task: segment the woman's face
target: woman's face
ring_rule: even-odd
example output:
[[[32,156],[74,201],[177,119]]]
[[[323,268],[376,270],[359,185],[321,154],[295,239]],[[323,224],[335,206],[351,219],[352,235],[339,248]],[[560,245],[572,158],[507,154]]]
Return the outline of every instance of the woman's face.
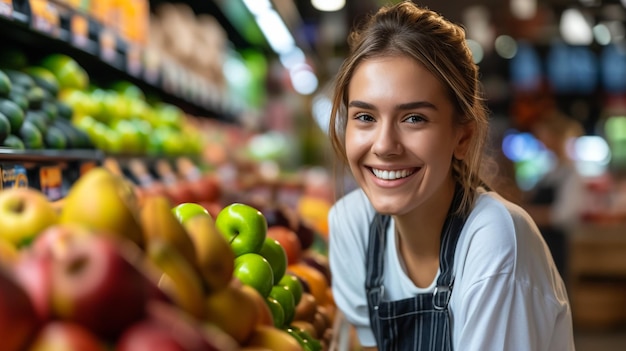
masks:
[[[439,194],[450,193],[452,186],[451,163],[452,157],[463,158],[467,147],[469,134],[467,128],[455,127],[453,122],[454,108],[444,88],[437,79],[419,63],[409,57],[400,56],[368,59],[360,63],[355,71],[348,87],[348,109],[345,145],[349,166],[357,182],[365,192],[377,211],[388,214],[399,215],[405,214],[436,199]]]

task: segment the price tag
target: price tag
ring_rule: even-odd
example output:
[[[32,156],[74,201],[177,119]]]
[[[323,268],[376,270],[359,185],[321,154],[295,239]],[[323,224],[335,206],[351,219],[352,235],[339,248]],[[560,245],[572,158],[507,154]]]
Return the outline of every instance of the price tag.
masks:
[[[70,26],[72,40],[72,44],[80,48],[84,49],[88,46],[89,25],[89,21],[84,15],[80,14],[74,14],[71,19]]]
[[[58,11],[55,5],[45,0],[30,0],[31,10],[32,15],[31,22],[31,26],[35,29],[54,37],[58,37],[60,33],[60,20]]]
[[[84,175],[85,174],[90,170],[94,168],[96,168],[97,165],[96,162],[92,161],[88,161],[86,162],[82,162],[80,165],[79,172],[80,176]]]
[[[134,76],[139,76],[141,72],[141,56],[141,50],[138,46],[130,44],[127,46],[126,55],[126,61],[127,59],[126,65],[128,73]]]
[[[63,197],[62,186],[62,172],[60,168],[55,166],[49,166],[45,167],[41,167],[39,172],[40,180],[40,187],[41,192],[45,194],[51,201],[57,200]]]
[[[20,165],[6,165],[2,167],[1,177],[2,183],[1,188],[9,188],[28,187],[29,184],[28,179],[27,172],[25,167]]]
[[[12,18],[13,9],[12,2],[11,0],[0,0],[0,16],[3,16],[8,18]]]
[[[100,33],[99,37],[100,49],[100,57],[104,60],[108,62],[115,62],[117,56],[116,49],[116,40],[115,35],[112,30],[108,29],[103,29]]]
[[[143,51],[143,79],[152,84],[156,84],[160,76],[161,59],[160,55],[158,51],[153,49],[148,48]]]

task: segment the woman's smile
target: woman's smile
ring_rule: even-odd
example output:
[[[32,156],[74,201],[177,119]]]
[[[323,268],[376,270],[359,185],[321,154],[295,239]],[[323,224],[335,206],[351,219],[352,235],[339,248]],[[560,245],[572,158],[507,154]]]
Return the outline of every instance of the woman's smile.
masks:
[[[395,180],[405,178],[413,174],[416,170],[415,168],[396,170],[385,170],[381,169],[371,168],[372,173],[379,179],[388,180]]]

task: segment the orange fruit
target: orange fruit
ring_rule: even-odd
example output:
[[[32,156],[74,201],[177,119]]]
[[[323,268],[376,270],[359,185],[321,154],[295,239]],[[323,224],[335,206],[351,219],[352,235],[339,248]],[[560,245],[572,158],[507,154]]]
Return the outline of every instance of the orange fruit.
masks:
[[[291,272],[305,281],[309,287],[310,292],[315,298],[317,304],[322,305],[326,304],[328,298],[327,289],[330,288],[326,278],[320,271],[313,267],[303,263],[297,263],[288,266],[287,271]]]

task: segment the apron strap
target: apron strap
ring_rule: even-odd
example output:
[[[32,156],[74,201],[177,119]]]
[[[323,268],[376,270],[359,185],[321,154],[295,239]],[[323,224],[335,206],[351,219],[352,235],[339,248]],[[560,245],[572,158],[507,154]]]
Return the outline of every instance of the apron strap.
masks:
[[[386,229],[390,221],[390,216],[383,215],[376,213],[370,225],[370,229],[368,247],[366,261],[366,280],[365,285],[367,293],[372,299],[376,309],[384,292],[383,280],[384,258],[384,254],[386,246]]]
[[[460,234],[467,219],[467,216],[457,213],[457,211],[460,207],[464,192],[462,186],[457,182],[454,196],[444,224],[444,231],[441,237],[440,262],[440,274],[438,278],[435,290],[433,294],[433,304],[436,309],[446,309],[451,295],[454,282],[453,270],[454,258],[456,252],[456,248]]]

